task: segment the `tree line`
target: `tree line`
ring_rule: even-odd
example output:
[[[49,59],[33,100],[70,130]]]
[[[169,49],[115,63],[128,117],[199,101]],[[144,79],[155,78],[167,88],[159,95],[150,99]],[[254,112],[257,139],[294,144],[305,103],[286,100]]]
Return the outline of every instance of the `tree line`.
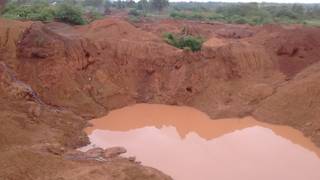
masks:
[[[154,17],[161,12],[161,16],[182,19],[214,21],[221,21],[227,23],[250,24],[254,25],[258,24],[275,23],[302,23],[320,25],[320,4],[287,4],[265,3],[234,3],[212,2],[173,2],[169,3],[168,0],[140,0],[138,1],[130,0],[50,0],[0,0],[0,14],[8,18],[19,19],[25,19],[46,21],[56,19],[57,9],[62,4],[70,4],[69,10],[85,18],[84,22],[89,22],[95,19],[100,18],[104,15],[109,15],[112,9],[123,9],[129,12],[129,16],[133,19],[138,20],[149,15]],[[81,19],[72,17],[74,19]]]

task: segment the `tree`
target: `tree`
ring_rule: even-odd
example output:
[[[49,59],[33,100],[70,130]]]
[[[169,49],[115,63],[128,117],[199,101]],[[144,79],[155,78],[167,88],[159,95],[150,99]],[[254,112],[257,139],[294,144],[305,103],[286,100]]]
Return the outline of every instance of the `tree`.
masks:
[[[126,8],[125,7],[125,2],[120,0],[115,1],[117,2],[113,2],[115,3],[115,7],[118,9]]]
[[[299,4],[294,4],[292,7],[292,11],[294,12],[301,17],[305,16],[304,15],[304,13],[305,11],[303,6]]]
[[[103,4],[103,0],[85,0],[84,3],[86,6],[92,6],[97,8],[98,7],[102,6]]]
[[[17,4],[22,5],[23,4],[30,3],[32,1],[30,0],[17,0]]]
[[[112,4],[110,0],[106,0],[104,4],[105,12],[103,13],[108,14],[112,13],[111,12],[111,10]]]
[[[151,3],[152,8],[160,12],[161,11],[166,7],[170,6],[169,5],[169,4],[168,0],[152,0]]]
[[[138,9],[143,11],[145,13],[149,8],[149,4],[147,0],[140,0],[138,3],[138,8],[137,6]]]
[[[126,0],[126,7],[133,8],[134,8],[135,4],[135,1],[131,0]]]
[[[75,25],[81,25],[86,23],[86,22],[83,18],[83,10],[80,8],[82,7],[74,6],[74,4],[67,3],[63,3],[58,6],[56,11],[55,14],[55,18],[59,21]]]

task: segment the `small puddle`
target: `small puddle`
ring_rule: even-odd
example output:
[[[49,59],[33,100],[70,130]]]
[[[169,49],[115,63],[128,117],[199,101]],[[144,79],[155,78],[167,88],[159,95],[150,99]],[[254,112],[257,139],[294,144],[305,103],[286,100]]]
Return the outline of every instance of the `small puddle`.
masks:
[[[147,104],[139,104],[112,111],[107,116],[90,121],[94,126],[86,129],[92,145],[82,148],[99,147],[124,146],[128,151],[127,156],[134,156],[145,165],[156,168],[178,180],[258,180],[320,180],[320,150],[307,138],[300,132],[290,127],[273,125],[256,121],[253,117],[212,120],[204,113],[193,108],[163,105]]]

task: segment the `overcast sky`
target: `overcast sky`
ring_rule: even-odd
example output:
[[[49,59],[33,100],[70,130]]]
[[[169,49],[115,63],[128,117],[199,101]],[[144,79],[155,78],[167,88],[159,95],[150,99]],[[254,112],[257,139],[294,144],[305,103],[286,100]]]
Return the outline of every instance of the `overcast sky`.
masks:
[[[287,3],[320,3],[320,0],[171,0],[169,1],[176,2],[180,1],[184,1],[203,2],[210,1],[215,2],[270,2]]]

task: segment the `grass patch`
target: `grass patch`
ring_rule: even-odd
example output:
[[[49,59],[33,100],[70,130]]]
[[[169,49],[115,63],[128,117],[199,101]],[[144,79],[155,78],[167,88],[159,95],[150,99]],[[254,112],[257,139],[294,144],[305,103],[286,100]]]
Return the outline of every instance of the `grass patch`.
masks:
[[[86,24],[86,22],[83,17],[83,11],[80,7],[76,6],[72,6],[71,4],[64,3],[59,5],[58,6],[56,10],[56,14],[55,18],[59,21],[64,22],[75,25],[81,25]]]
[[[190,50],[194,52],[197,51],[201,50],[202,46],[202,45],[204,41],[201,37],[197,37],[188,35],[184,36],[179,35],[175,35],[171,33],[165,33],[164,36],[164,40],[169,44],[178,48],[183,49]]]
[[[17,5],[14,3],[11,3],[7,4],[2,12],[2,16],[6,18],[12,19],[25,20],[41,21],[48,22],[53,20],[55,16],[55,9],[52,7],[47,3],[41,3],[26,5]]]
[[[42,2],[36,1],[28,4],[22,4],[20,5],[16,3],[10,3],[6,5],[1,14],[2,17],[11,19],[24,20],[40,21],[45,22],[50,22],[54,20],[74,25],[81,25],[103,17],[101,14],[95,11],[89,11],[89,17],[85,19],[85,14],[83,8],[80,6],[69,3],[59,3],[56,5],[51,5],[45,1]]]
[[[313,19],[311,20],[306,20],[305,23],[306,25],[311,26],[320,27],[320,19]]]

